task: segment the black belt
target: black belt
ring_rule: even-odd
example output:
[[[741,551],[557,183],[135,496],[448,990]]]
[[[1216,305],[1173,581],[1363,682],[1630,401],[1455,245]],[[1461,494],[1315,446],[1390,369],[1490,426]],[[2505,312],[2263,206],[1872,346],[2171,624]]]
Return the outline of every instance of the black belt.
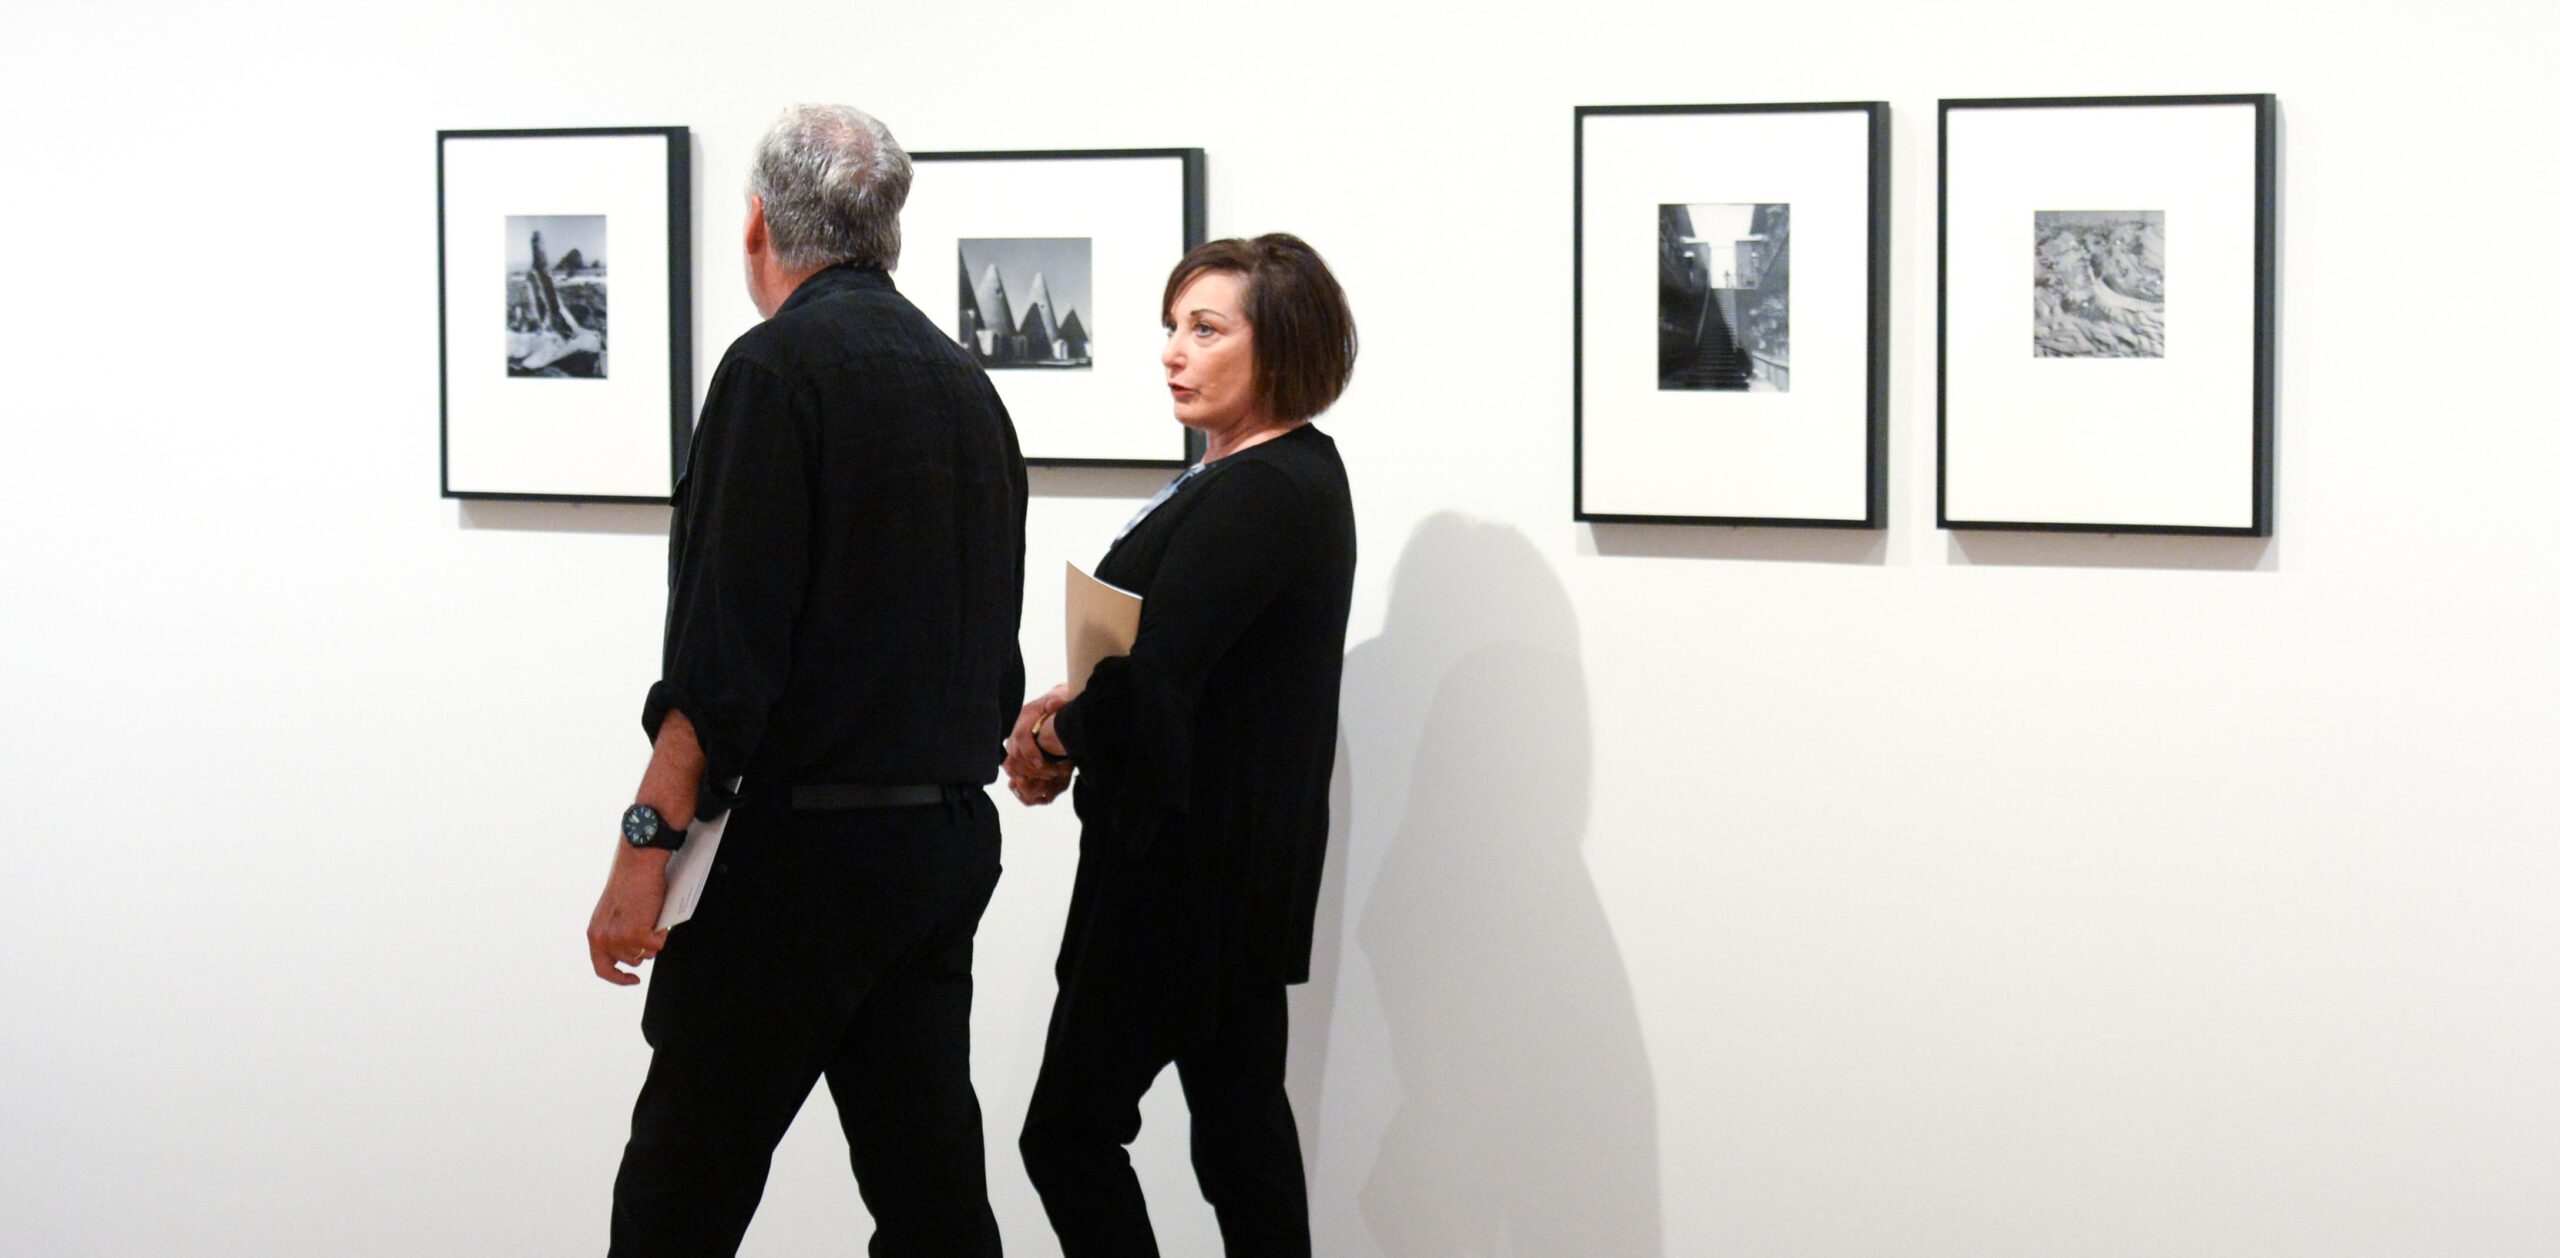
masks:
[[[921,806],[940,804],[983,789],[975,786],[953,784],[887,785],[857,784],[794,785],[789,791],[790,805],[795,811],[856,810]]]

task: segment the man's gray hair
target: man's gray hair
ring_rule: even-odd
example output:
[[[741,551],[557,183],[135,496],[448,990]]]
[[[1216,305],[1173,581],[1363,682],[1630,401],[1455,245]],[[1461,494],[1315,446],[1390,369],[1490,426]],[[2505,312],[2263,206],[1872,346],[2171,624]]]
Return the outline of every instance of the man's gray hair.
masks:
[[[790,271],[811,271],[846,263],[895,269],[901,249],[899,217],[912,180],[912,163],[885,125],[863,112],[846,106],[801,104],[787,108],[758,145],[749,178],[748,191],[762,200],[772,249],[778,261]]]

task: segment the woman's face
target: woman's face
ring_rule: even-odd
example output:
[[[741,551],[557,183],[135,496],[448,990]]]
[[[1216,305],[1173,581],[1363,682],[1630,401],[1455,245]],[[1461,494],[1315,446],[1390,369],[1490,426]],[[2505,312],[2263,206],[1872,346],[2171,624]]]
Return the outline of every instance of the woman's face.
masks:
[[[1188,427],[1210,432],[1228,430],[1257,418],[1252,359],[1252,327],[1244,318],[1245,280],[1234,273],[1211,271],[1196,276],[1177,294],[1170,308],[1171,324],[1162,357],[1178,421]]]

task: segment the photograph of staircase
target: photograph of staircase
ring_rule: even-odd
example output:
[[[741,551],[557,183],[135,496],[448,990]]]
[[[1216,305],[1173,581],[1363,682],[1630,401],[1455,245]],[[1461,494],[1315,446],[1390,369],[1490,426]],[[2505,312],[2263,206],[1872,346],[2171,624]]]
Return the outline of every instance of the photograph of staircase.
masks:
[[[1786,392],[1788,385],[1788,205],[1784,203],[1664,204],[1659,207],[1658,387],[1663,390]]]

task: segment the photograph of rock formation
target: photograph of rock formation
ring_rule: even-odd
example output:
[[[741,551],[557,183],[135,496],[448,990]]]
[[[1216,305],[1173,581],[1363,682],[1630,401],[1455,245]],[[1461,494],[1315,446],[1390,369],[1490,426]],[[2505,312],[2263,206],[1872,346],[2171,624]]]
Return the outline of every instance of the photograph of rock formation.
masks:
[[[1658,389],[1783,392],[1789,391],[1790,296],[1789,203],[1695,203],[1658,206]]]
[[[960,305],[956,338],[984,368],[1052,368],[1089,369],[1093,363],[1090,335],[1092,270],[1090,237],[961,239],[958,243]]]
[[[2035,216],[2034,350],[2035,357],[2164,358],[2165,211],[2153,210],[2118,211],[2036,211]]]
[[[507,218],[507,374],[511,377],[606,379],[606,215],[526,215]]]

